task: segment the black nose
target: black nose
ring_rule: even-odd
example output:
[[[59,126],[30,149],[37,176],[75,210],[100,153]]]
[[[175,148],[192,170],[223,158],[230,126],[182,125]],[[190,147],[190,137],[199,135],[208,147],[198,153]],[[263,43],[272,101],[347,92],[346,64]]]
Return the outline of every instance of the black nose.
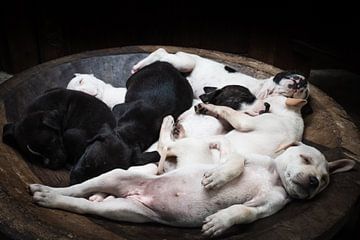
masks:
[[[314,176],[310,176],[309,179],[309,184],[310,188],[314,189],[318,187],[319,186],[319,182],[317,178]]]

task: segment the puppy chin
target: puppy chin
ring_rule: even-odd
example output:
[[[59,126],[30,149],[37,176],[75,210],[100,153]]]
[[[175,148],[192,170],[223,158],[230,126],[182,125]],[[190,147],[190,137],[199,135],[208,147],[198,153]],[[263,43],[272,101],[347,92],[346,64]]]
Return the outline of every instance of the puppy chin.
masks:
[[[301,188],[292,184],[290,185],[292,186],[285,186],[287,193],[289,194],[291,198],[298,199],[309,199],[313,197],[314,196],[308,195],[310,194],[306,192]]]

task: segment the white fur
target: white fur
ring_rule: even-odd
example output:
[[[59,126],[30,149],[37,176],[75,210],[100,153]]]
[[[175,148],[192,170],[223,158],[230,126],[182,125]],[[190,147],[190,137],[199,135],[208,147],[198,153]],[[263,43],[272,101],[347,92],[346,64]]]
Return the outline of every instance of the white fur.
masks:
[[[93,74],[83,74],[75,73],[75,77],[71,79],[67,86],[67,89],[81,91],[96,97],[101,100],[112,109],[116,104],[124,103],[125,99],[126,92],[126,88],[116,88],[95,77]]]
[[[225,65],[196,55],[183,52],[178,52],[175,54],[168,54],[165,49],[159,48],[144,59],[140,61],[133,67],[132,72],[133,73],[150,64],[156,61],[163,61],[171,64],[180,71],[190,73],[187,78],[193,89],[195,97],[198,97],[205,92],[202,87],[209,86],[221,88],[227,85],[241,85],[248,88],[258,99],[263,99],[270,95],[275,95],[280,94],[288,97],[301,98],[306,98],[309,89],[300,92],[300,90],[296,91],[288,88],[287,85],[294,83],[290,80],[284,79],[279,84],[275,84],[272,77],[260,80],[249,76],[239,72],[230,73],[224,69]]]
[[[160,176],[156,176],[151,173],[141,173],[136,171],[116,169],[79,184],[64,188],[53,188],[38,184],[31,184],[30,188],[34,202],[44,207],[62,209],[82,214],[92,214],[115,220],[141,223],[146,222],[157,222],[174,226],[188,227],[201,226],[203,234],[209,236],[218,236],[235,224],[248,223],[272,215],[284,207],[289,201],[289,195],[301,198],[311,198],[325,188],[329,182],[329,176],[328,167],[333,172],[347,171],[355,165],[354,161],[340,160],[328,164],[323,155],[313,148],[300,143],[295,147],[289,147],[275,159],[266,156],[250,154],[245,156],[235,154],[231,157],[244,159],[242,175],[220,189],[212,189],[210,193],[203,185],[207,183],[199,180],[203,174],[207,175],[207,170],[220,166],[215,164],[197,164],[175,170]],[[308,194],[304,195],[302,190],[297,189],[292,181],[298,181],[298,173],[305,175],[311,174],[321,180],[319,186]],[[104,199],[101,195],[98,200],[94,197],[93,201],[82,198],[93,192],[102,192],[112,195]],[[312,156],[312,162],[308,164],[303,164],[301,155]],[[198,149],[193,149],[196,156]]]

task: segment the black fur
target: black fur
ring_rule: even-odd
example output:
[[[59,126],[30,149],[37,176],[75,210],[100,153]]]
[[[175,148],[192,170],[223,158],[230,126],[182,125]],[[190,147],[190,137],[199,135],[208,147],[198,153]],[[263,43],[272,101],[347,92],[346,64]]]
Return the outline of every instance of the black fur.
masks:
[[[199,96],[201,100],[205,103],[210,103],[216,105],[223,106],[227,106],[232,108],[235,110],[241,110],[243,102],[244,103],[250,104],[255,102],[256,98],[249,90],[249,89],[242,86],[236,85],[229,85],[219,89],[208,87],[204,88],[205,93]]]
[[[6,124],[3,129],[3,141],[9,145],[19,150],[27,159],[36,163],[43,163],[47,167],[53,169],[59,169],[69,163],[76,164],[77,159],[82,155],[85,149],[87,140],[95,136],[105,122],[111,127],[115,127],[116,121],[110,109],[101,101],[92,96],[81,92],[63,89],[52,89],[35,99],[28,107],[23,118],[17,122]],[[43,156],[38,156],[31,153],[28,147],[33,151],[39,152]]]
[[[167,63],[163,62],[155,62],[136,73],[129,78],[126,85],[128,89],[125,98],[125,103],[118,105],[112,110],[117,117],[117,127],[113,130],[106,125],[95,138],[91,140],[84,154],[80,160],[82,167],[73,170],[71,177],[73,183],[80,182],[116,167],[127,168],[134,165],[142,165],[146,163],[158,161],[161,158],[157,152],[143,152],[149,147],[158,139],[161,125],[163,118],[168,115],[172,115],[175,119],[183,112],[192,106],[193,93],[191,87],[188,82],[174,67]],[[96,167],[87,167],[87,165]]]
[[[288,78],[292,75],[299,75],[304,76],[301,72],[295,71],[284,71],[279,73],[274,76],[273,81],[277,84],[279,84],[282,79],[290,79]],[[307,83],[306,79],[304,80],[299,82],[299,86],[293,86],[297,88],[306,87]]]
[[[236,70],[235,69],[228,66],[224,66],[224,68],[227,72],[232,73],[234,73],[238,71]]]

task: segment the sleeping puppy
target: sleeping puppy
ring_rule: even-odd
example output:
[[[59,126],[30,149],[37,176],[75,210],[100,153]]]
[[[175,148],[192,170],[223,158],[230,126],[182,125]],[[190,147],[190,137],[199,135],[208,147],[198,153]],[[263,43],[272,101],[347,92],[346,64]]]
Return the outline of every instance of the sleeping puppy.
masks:
[[[96,170],[92,167],[87,167],[88,164],[82,164],[80,168],[74,168],[73,175],[74,182],[80,182],[117,167],[116,162],[129,163],[125,166],[120,167],[126,169],[131,166],[138,165],[142,165],[146,163],[158,161],[161,158],[157,152],[150,152],[142,153],[158,140],[161,125],[163,118],[167,115],[172,115],[175,119],[184,111],[188,109],[192,104],[193,94],[191,87],[186,79],[173,67],[169,63],[157,62],[148,66],[130,77],[126,84],[127,90],[124,103],[115,106],[113,112],[117,117],[117,126],[114,130],[105,125],[99,133],[93,138],[79,161],[86,163],[97,163]]]
[[[197,148],[206,149],[209,147],[225,149],[219,152],[227,152],[226,148],[231,145],[238,153],[243,154],[255,153],[275,157],[277,156],[279,149],[293,142],[301,141],[304,127],[303,120],[300,113],[301,108],[306,104],[306,100],[302,99],[287,98],[283,96],[280,95],[268,97],[265,101],[271,106],[269,112],[256,116],[252,116],[225,106],[218,106],[210,104],[200,104],[198,107],[202,112],[227,122],[233,129],[224,135],[210,136],[204,138],[195,136],[173,140],[171,134],[173,126],[167,122],[174,121],[169,117],[165,118],[161,132],[158,146],[158,150],[162,157],[159,164],[159,174],[174,167],[181,167],[181,162],[197,162],[202,161],[202,158],[197,158],[189,151],[185,150],[192,146],[197,146]],[[221,186],[226,180],[237,176],[242,172],[235,167],[228,168],[224,165],[224,169],[214,169],[215,185]],[[184,160],[177,161],[175,165],[167,166],[165,160],[167,156],[171,156],[175,146],[179,146],[183,148],[186,153],[182,154]],[[227,172],[229,169],[230,173],[221,174],[221,172]],[[182,144],[177,143],[182,141]]]
[[[226,106],[238,111],[244,112],[252,116],[256,116],[260,114],[268,112],[270,108],[269,104],[262,100],[258,100],[247,88],[237,85],[229,85],[219,89],[212,87],[205,87],[204,90],[205,93],[199,96],[201,101],[194,99],[193,106],[195,107],[189,109],[179,116],[176,122],[173,133],[175,138],[194,137],[204,137],[224,134],[233,129],[227,122],[204,114],[198,114],[201,113],[205,113],[195,106],[202,102],[204,103],[208,103],[219,106]]]
[[[305,77],[298,73],[294,72],[281,72],[274,76],[264,80],[260,80],[238,72],[230,67],[225,65],[196,55],[183,52],[178,52],[175,54],[168,54],[165,49],[159,48],[144,59],[140,61],[133,67],[132,72],[136,72],[142,68],[156,61],[161,61],[171,63],[178,71],[189,73],[187,78],[193,89],[195,97],[198,97],[204,93],[203,88],[206,86],[221,88],[227,85],[240,85],[249,89],[257,98],[262,99],[266,98],[269,95],[277,95],[279,94],[288,97],[306,99],[309,94],[309,86]]]
[[[82,214],[90,214],[104,217],[113,220],[139,223],[156,222],[172,226],[183,227],[202,227],[203,234],[207,236],[218,236],[235,224],[249,223],[274,214],[283,208],[292,198],[301,199],[310,199],[326,188],[330,181],[329,175],[333,173],[348,171],[355,165],[355,161],[344,159],[328,163],[323,155],[316,149],[297,142],[296,146],[289,146],[276,158],[271,158],[263,155],[249,154],[244,156],[230,151],[229,156],[243,163],[243,174],[221,188],[209,190],[203,186],[200,179],[209,170],[218,167],[216,163],[195,164],[172,171],[159,176],[149,173],[140,173],[140,171],[116,169],[80,184],[65,188],[54,188],[38,184],[30,184],[30,190],[34,202],[43,207],[61,209]],[[93,192],[104,192],[113,196],[101,202],[92,202],[85,198]],[[204,154],[194,147],[187,150],[196,156],[200,157]]]
[[[95,136],[104,124],[110,127],[115,127],[116,121],[110,109],[101,101],[87,94],[81,92],[63,89],[51,89],[37,98],[28,106],[26,112],[20,120],[14,123],[9,123],[4,126],[3,131],[3,142],[17,149],[25,155],[28,159],[52,169],[58,169],[68,164],[75,164],[83,153],[87,144],[87,140]]]
[[[125,99],[126,89],[121,87],[119,88],[114,87],[110,84],[106,83],[103,81],[97,78],[92,74],[83,74],[75,73],[75,77],[71,79],[67,86],[67,89],[75,90],[84,92],[97,98],[101,100],[112,109],[115,105],[119,104],[124,103]]]

